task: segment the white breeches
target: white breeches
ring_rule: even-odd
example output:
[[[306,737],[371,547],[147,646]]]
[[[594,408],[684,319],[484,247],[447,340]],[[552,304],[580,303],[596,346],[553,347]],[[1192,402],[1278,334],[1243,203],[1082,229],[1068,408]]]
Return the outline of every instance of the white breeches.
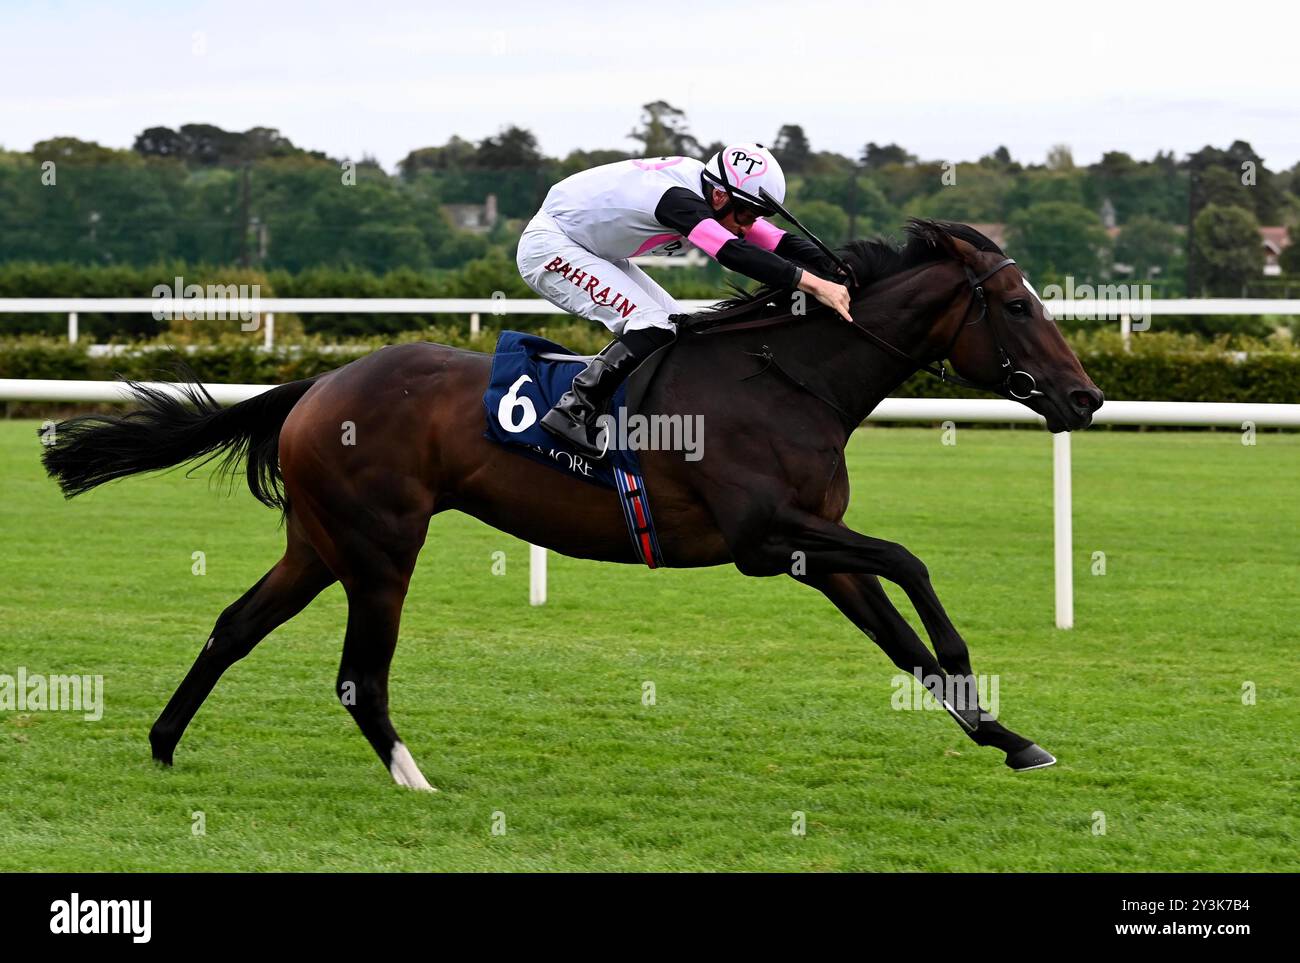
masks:
[[[580,246],[563,234],[547,216],[538,214],[527,226],[518,245],[517,263],[524,281],[538,294],[567,312],[603,323],[616,337],[626,331],[653,327],[673,329],[669,316],[682,311],[669,294],[642,270],[628,260],[608,261]]]

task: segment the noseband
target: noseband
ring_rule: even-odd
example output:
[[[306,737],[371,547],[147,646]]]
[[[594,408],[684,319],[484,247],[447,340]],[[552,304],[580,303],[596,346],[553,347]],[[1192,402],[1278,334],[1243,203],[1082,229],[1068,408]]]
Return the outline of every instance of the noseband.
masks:
[[[983,384],[971,381],[947,370],[942,359],[937,365],[920,362],[855,321],[853,327],[878,346],[918,369],[926,372],[947,383],[978,390],[992,392],[1017,401],[1023,401],[1043,393],[1036,388],[1036,381],[1032,375],[1015,365],[995,327],[989,322],[989,333],[997,350],[1002,380],[992,384]],[[978,305],[978,316],[960,325],[944,352],[944,358],[950,353],[962,331],[967,327],[989,321],[988,305],[983,283],[1005,268],[1016,264],[1015,260],[1008,257],[978,276],[968,265],[964,269],[973,294],[970,306]],[[970,314],[971,307],[967,306],[966,316]]]
[[[1036,387],[1036,381],[1032,375],[1014,364],[993,324],[988,322],[989,333],[998,352],[1002,381],[991,388],[985,388],[1021,401],[1043,394]],[[1013,258],[1006,258],[978,277],[969,266],[963,266],[972,290],[972,300],[979,305],[979,316],[973,321],[967,322],[960,328],[944,355],[949,354],[962,328],[989,321],[988,308],[983,282],[1006,267],[1017,264]],[[970,387],[980,387],[953,375],[948,380]]]

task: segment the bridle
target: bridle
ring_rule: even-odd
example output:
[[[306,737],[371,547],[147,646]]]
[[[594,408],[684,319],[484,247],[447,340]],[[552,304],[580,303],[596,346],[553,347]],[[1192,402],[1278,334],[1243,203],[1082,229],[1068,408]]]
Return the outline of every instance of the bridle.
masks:
[[[1017,262],[1008,256],[978,276],[968,265],[963,265],[972,293],[971,303],[962,317],[970,315],[972,306],[978,304],[980,314],[972,321],[964,321],[957,328],[938,364],[920,362],[857,322],[852,323],[853,328],[878,346],[918,370],[924,371],[944,382],[973,389],[992,392],[1017,401],[1023,401],[1043,393],[1037,389],[1034,377],[1014,363],[995,327],[989,320],[988,303],[983,285],[989,278]],[[989,322],[989,332],[997,350],[1002,381],[992,384],[979,384],[947,370],[942,361],[952,350],[964,329],[982,322]]]

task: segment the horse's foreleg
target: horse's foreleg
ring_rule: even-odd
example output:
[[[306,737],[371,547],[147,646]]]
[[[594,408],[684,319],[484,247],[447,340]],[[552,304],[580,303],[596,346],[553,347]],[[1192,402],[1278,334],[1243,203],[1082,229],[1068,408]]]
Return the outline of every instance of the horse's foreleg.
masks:
[[[804,513],[780,515],[748,558],[737,558],[737,564],[766,575],[775,563],[800,574],[804,580],[817,585],[860,627],[875,626],[892,627],[897,635],[899,624],[906,625],[873,575],[889,579],[902,587],[916,608],[934,644],[939,659],[933,660],[908,626],[905,633],[881,644],[897,663],[911,672],[930,667],[936,671],[922,671],[945,681],[944,693],[937,696],[975,742],[1006,751],[1008,765],[1016,769],[1035,768],[1054,763],[1054,758],[1032,742],[1005,728],[979,706],[967,647],[938,600],[924,564],[903,546],[857,533],[837,523]],[[957,701],[943,698],[950,691],[944,670],[951,671],[966,698]],[[918,659],[908,666],[898,662],[896,656]],[[848,575],[850,579],[831,579],[837,575]]]
[[[943,676],[941,666],[910,625],[890,602],[874,576],[857,574],[838,573],[813,577],[796,577],[801,581],[822,592],[850,621],[875,642],[897,667],[919,678]]]
[[[898,667],[924,681],[928,678],[943,686],[933,693],[941,702],[951,698],[946,676],[941,667],[891,601],[875,576],[860,574],[840,574],[800,580],[820,590],[856,625],[876,642]],[[1007,753],[1009,765],[1015,768],[1027,768],[1016,763],[1038,757],[1038,765],[1049,764],[1037,754],[1044,752],[1030,741],[1009,730],[980,707],[973,714],[969,707],[978,707],[974,674],[969,671],[959,679],[965,699],[945,706],[976,744],[998,748]]]
[[[150,742],[154,759],[169,766],[172,762],[175,748],[187,726],[226,669],[245,656],[274,629],[295,615],[333,581],[334,577],[309,544],[295,536],[291,521],[289,545],[283,558],[246,593],[222,612],[195,662],[151,729]]]

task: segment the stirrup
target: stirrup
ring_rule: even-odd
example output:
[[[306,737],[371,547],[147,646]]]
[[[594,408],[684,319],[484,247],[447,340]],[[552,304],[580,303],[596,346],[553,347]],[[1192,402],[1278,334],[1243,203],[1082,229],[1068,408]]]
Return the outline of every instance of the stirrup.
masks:
[[[580,419],[575,419],[564,409],[557,405],[543,416],[540,423],[547,432],[592,460],[601,461],[608,455],[609,433]],[[591,440],[591,434],[594,428],[598,437],[603,434],[605,439],[604,447],[598,447]]]

